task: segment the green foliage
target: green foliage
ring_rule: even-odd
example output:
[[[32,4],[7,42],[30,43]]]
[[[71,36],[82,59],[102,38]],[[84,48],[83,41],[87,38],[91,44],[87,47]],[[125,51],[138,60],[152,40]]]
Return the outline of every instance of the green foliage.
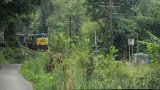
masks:
[[[160,88],[158,83],[156,82],[159,82],[159,65],[157,64],[140,64],[136,65],[131,63],[126,62],[124,63],[118,63],[113,59],[116,52],[115,46],[110,48],[110,53],[107,58],[102,55],[98,55],[98,57],[92,56],[87,50],[83,50],[81,47],[75,48],[73,48],[75,49],[70,52],[70,56],[64,58],[63,62],[59,63],[58,63],[54,57],[53,61],[55,63],[52,63],[54,66],[53,72],[49,73],[47,73],[45,68],[46,64],[50,61],[51,57],[48,56],[47,53],[40,55],[35,58],[31,58],[29,59],[30,61],[25,62],[23,66],[22,67],[21,72],[26,78],[27,79],[33,82],[35,90],[51,90],[56,89],[60,90],[65,89],[69,90],[78,89],[143,89],[156,89]]]
[[[70,41],[67,35],[66,36],[64,32],[60,33],[53,32],[55,33],[52,33],[49,39],[50,39],[49,46],[50,44],[50,49],[53,50],[55,51],[53,52],[61,52],[64,53],[67,49],[68,51]]]
[[[5,58],[2,52],[0,52],[0,64],[7,64],[8,62]]]
[[[67,2],[63,0],[53,0],[52,3],[55,9],[52,13],[53,14],[49,17],[48,18],[46,24],[47,22],[48,30],[53,31],[53,30],[57,32],[65,32],[68,36],[70,32],[69,30],[71,29],[72,31],[72,36],[76,34],[80,34],[79,31],[80,33],[80,28],[83,22],[83,21],[87,20],[85,12],[86,11],[84,7],[83,6],[83,2],[84,4],[85,0],[68,0]]]
[[[107,59],[112,61],[116,59],[113,58],[115,58],[115,54],[117,53],[117,48],[116,50],[114,46],[112,46],[111,45],[109,54],[107,58],[109,58]]]
[[[119,7],[114,7],[112,21],[113,19],[114,41],[114,46],[110,46],[110,39],[111,35],[109,29],[109,19],[108,8],[103,4],[109,4],[109,0],[50,0],[41,0],[42,4],[40,4],[39,0],[3,0],[0,4],[2,8],[0,8],[1,14],[0,21],[1,19],[1,27],[4,27],[6,23],[8,26],[5,31],[5,40],[8,41],[8,46],[13,47],[17,46],[17,40],[15,36],[18,31],[36,33],[38,33],[38,31],[47,33],[47,29],[50,33],[49,38],[49,50],[52,54],[56,54],[50,56],[46,53],[39,55],[34,58],[28,58],[28,62],[27,60],[22,67],[21,72],[28,80],[32,81],[36,90],[51,90],[55,89],[59,90],[88,89],[155,89],[159,89],[159,82],[160,78],[159,73],[159,65],[157,61],[157,56],[160,52],[159,45],[160,41],[158,31],[160,27],[159,13],[160,4],[158,0],[113,0]],[[127,39],[130,38],[134,38],[138,32],[140,41],[145,39],[145,41],[140,42],[147,45],[147,51],[144,49],[141,50],[149,53],[154,63],[148,64],[132,64],[127,62],[121,63],[117,63],[116,58],[121,58],[123,54],[122,52],[128,52]],[[14,48],[7,48],[4,53],[0,53],[0,62],[5,63],[12,62],[10,63],[16,62],[18,63],[23,62],[23,58],[25,58],[25,54],[24,52]],[[98,39],[104,42],[103,48],[99,50],[100,52],[98,56],[94,55],[91,47],[94,43],[94,34],[95,30],[97,31]],[[63,57],[63,61],[60,62],[56,57],[57,53],[61,53]],[[50,65],[53,72],[47,72],[46,67]],[[148,37],[145,32],[145,30],[150,32]],[[31,12],[30,15],[24,15],[23,14]],[[31,11],[36,10],[35,14]],[[69,37],[70,33],[71,29],[71,38]],[[12,54],[16,52],[16,55]],[[22,15],[21,17],[18,16]],[[150,34],[153,33],[154,35]]]
[[[82,25],[81,32],[85,34],[94,34],[95,30],[99,30],[100,27],[99,26],[97,23],[98,22],[87,22]],[[92,35],[92,37],[93,37],[93,36]]]
[[[147,50],[150,55],[150,56],[153,61],[157,61],[159,58],[158,57],[160,53],[159,45],[160,43],[160,39],[151,33],[152,32],[147,32],[147,33],[150,38],[148,41],[140,41],[140,43],[145,44],[147,46]]]
[[[46,53],[42,55],[38,56],[34,58],[30,58],[31,61],[26,61],[22,67],[21,73],[29,80],[32,81],[36,90],[51,90],[56,89],[60,90],[87,89],[159,89],[159,83],[156,83],[160,81],[159,72],[159,65],[157,61],[153,63],[149,64],[134,64],[126,62],[122,63],[117,63],[116,58],[121,58],[123,54],[122,52],[128,52],[127,39],[130,38],[136,38],[136,34],[139,33],[139,40],[146,40],[140,43],[147,44],[147,51],[145,47],[140,50],[150,54],[152,60],[157,60],[156,55],[160,53],[159,46],[159,34],[157,33],[159,29],[160,23],[158,18],[159,14],[159,0],[148,1],[150,0],[141,1],[143,0],[113,0],[114,3],[117,3],[118,7],[113,8],[113,17],[114,43],[115,47],[110,45],[110,43],[109,18],[107,11],[103,3],[109,4],[109,0],[67,0],[69,1],[61,0],[51,0],[51,8],[47,1],[43,1],[44,5],[41,5],[41,12],[34,14],[32,18],[36,17],[35,21],[31,25],[32,29],[36,31],[36,27],[41,26],[39,29],[43,29],[46,30],[46,26],[48,27],[48,31],[50,31],[49,40],[49,51],[54,55],[49,56]],[[103,41],[104,43],[103,49],[101,49],[99,55],[94,55],[91,47],[94,43],[94,33],[95,29],[97,31],[98,39]],[[63,57],[62,62],[58,61],[55,53],[61,53]],[[52,66],[52,72],[47,72],[46,67],[48,65]],[[146,31],[150,31],[148,38]],[[71,29],[71,39],[69,37]],[[41,15],[41,20],[38,19]],[[150,34],[153,33],[154,35]]]
[[[16,37],[15,39],[17,31],[15,21],[16,23],[17,19],[21,16],[25,16],[26,14],[26,16],[30,13],[34,11],[36,6],[38,6],[41,2],[41,0],[2,0],[0,3],[1,8],[0,9],[1,14],[0,15],[1,16],[0,19],[0,28],[4,28],[5,30],[4,29],[5,36],[4,34],[5,38],[5,43],[7,46],[14,47],[18,45],[14,44],[17,42]]]
[[[21,71],[20,71],[22,75],[24,75],[26,79],[33,82],[34,84],[34,89],[37,90],[53,90],[48,88],[52,85],[52,83],[53,77],[50,75],[45,74],[45,64],[49,59],[48,55],[46,54],[41,54],[43,55],[39,55],[35,58],[28,58],[27,62],[26,60],[23,66],[22,67]]]
[[[24,62],[25,54],[24,52],[19,49],[13,48],[5,48],[5,50],[3,52],[3,57],[5,57],[5,61],[9,63],[23,63]],[[3,59],[2,58],[2,60],[3,60]]]

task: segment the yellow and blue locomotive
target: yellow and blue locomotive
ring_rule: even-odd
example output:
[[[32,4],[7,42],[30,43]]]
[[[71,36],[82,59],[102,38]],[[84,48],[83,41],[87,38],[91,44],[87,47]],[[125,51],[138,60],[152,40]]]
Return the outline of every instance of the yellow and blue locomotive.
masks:
[[[39,49],[46,50],[48,49],[48,36],[45,34],[32,34],[28,35],[28,37],[26,38],[26,42],[29,48],[35,49],[35,50]]]
[[[41,50],[47,50],[48,48],[48,38],[47,34],[42,34],[44,33],[40,34],[18,34],[20,41],[23,45],[32,49],[36,50],[40,49]]]

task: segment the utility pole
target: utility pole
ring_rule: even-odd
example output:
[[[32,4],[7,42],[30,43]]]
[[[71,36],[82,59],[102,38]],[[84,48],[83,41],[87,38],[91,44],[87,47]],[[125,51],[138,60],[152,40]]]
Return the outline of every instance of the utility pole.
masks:
[[[138,40],[139,36],[138,38],[138,32],[137,35],[137,63],[139,59],[139,55],[138,57],[139,53],[138,55],[139,51],[139,47]]]
[[[4,29],[0,29],[0,43],[3,47],[4,41]]]
[[[70,32],[69,30],[70,34],[69,32],[70,36],[70,50],[71,48],[71,43],[72,31],[72,25],[70,24],[72,24],[71,20],[72,22],[72,18],[70,13],[69,23],[70,22],[69,26],[70,30],[69,28]]]
[[[113,32],[114,34],[113,29],[113,24],[112,20],[113,14],[113,4],[112,0],[110,0],[109,5],[109,11],[108,9],[109,17],[109,23],[110,33],[109,33],[111,37],[110,36],[111,42],[112,47],[113,45]]]
[[[97,41],[98,39],[96,29],[95,32],[95,51],[94,51],[97,57],[98,50]]]
[[[139,53],[139,47],[138,40],[139,36],[138,38],[138,32],[137,34],[137,53]]]
[[[50,37],[51,33],[50,35],[51,31],[48,27],[48,51],[50,48],[50,41],[51,41]]]
[[[108,36],[111,36],[109,38],[111,40],[111,45],[113,45],[114,44],[114,30],[113,30],[113,9],[114,7],[119,7],[119,6],[116,6],[116,3],[113,3],[113,1],[112,0],[109,1],[109,5],[108,2],[106,2],[107,3],[106,5],[108,5],[106,6],[107,8],[106,8],[108,12],[107,13],[109,15],[109,32],[108,32]],[[108,0],[107,0],[108,1]],[[115,5],[114,4],[115,4]]]
[[[2,51],[5,45],[4,35],[4,31],[7,26],[6,24],[3,28],[0,28],[0,50],[2,46]]]

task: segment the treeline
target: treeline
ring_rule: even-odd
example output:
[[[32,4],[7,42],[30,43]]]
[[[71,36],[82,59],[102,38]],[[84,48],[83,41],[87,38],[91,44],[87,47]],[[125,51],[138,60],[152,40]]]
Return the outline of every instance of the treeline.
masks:
[[[138,32],[139,36],[140,41],[146,40],[151,41],[150,38],[146,32],[148,31],[157,37],[159,37],[159,29],[160,25],[159,16],[160,12],[159,11],[159,0],[111,0],[113,5],[111,14],[111,6],[110,0],[67,0],[69,1],[61,0],[13,0],[7,1],[9,0],[4,0],[0,2],[1,17],[0,18],[1,22],[1,27],[7,26],[5,30],[5,40],[8,46],[16,46],[16,40],[15,36],[17,32],[20,33],[50,33],[52,34],[64,32],[67,37],[71,39],[70,42],[75,42],[75,36],[82,37],[86,38],[90,40],[90,47],[94,47],[94,43],[95,31],[97,32],[97,36],[98,40],[104,43],[98,47],[99,53],[103,53],[105,56],[109,51],[109,46],[114,45],[118,50],[118,59],[123,58],[123,54],[128,51],[127,39],[132,38],[136,38]],[[145,45],[139,45],[139,52],[146,52],[146,48]],[[134,50],[136,47],[137,42],[136,40]],[[111,19],[112,21],[112,29],[111,26]],[[112,34],[111,28],[114,32]],[[53,45],[49,45],[53,48]],[[113,38],[113,43],[111,42]],[[52,42],[54,41],[49,41]],[[136,49],[135,51],[136,54]]]
[[[159,35],[157,34],[159,26],[158,23],[159,13],[158,9],[160,4],[158,0],[113,0],[110,3],[110,0],[44,0],[29,17],[25,16],[25,18],[30,18],[34,21],[29,21],[29,24],[25,23],[29,20],[20,19],[20,24],[24,24],[16,28],[22,32],[39,33],[44,32],[49,34],[49,50],[46,52],[36,56],[37,57],[28,57],[22,67],[21,72],[25,77],[28,80],[32,81],[35,90],[44,90],[63,89],[67,90],[80,89],[130,89],[128,88],[137,89],[159,89],[159,63],[158,59],[156,55],[159,54],[159,41],[160,43]],[[149,53],[151,57],[149,64],[139,63],[135,62],[131,63],[126,60],[122,59],[123,53],[128,51],[127,40],[129,38],[136,38],[137,32],[139,35],[139,52]],[[99,51],[97,55],[95,46],[95,33],[98,40],[99,45],[97,48]],[[121,59],[124,61],[120,63],[115,60],[119,60]],[[112,4],[113,1],[113,8],[110,7]],[[135,42],[135,51],[137,42]],[[111,19],[112,21],[112,27],[111,26]],[[112,28],[113,32],[112,34],[111,30]],[[113,37],[113,43],[111,42]]]
[[[35,11],[35,7],[39,5],[41,1],[39,0],[1,0],[0,3],[0,28],[4,28],[5,34],[4,32],[6,46],[12,47],[10,46],[15,46],[16,38],[15,38],[17,31],[16,22],[20,17],[27,16],[32,12]]]
[[[124,54],[124,53],[128,52],[128,45],[127,39],[132,38],[136,39],[135,40],[134,53],[136,53],[137,45],[136,37],[137,39],[137,33],[139,36],[139,41],[148,40],[150,41],[150,37],[147,33],[148,31],[150,32],[157,37],[159,37],[158,28],[160,27],[159,14],[160,14],[158,10],[159,6],[159,1],[157,0],[111,0],[113,2],[111,3],[110,4],[110,0],[72,0],[67,1],[63,0],[42,0],[41,3],[37,9],[36,8],[36,13],[32,13],[31,17],[33,20],[32,24],[31,22],[28,27],[19,29],[21,31],[26,29],[27,31],[26,32],[30,31],[32,33],[52,33],[50,34],[64,32],[66,36],[70,37],[71,41],[75,43],[75,36],[87,38],[92,42],[90,42],[90,46],[91,48],[92,46],[94,51],[95,32],[96,30],[97,34],[98,41],[102,42],[102,45],[99,45],[99,53],[103,53],[105,56],[109,52],[109,48],[111,45],[115,46],[118,50],[118,59],[123,58]],[[148,52],[146,45],[139,43],[139,52]],[[23,21],[22,21],[25,25],[26,24],[27,20]],[[112,3],[113,3],[113,8],[110,7]],[[112,21],[112,29],[111,26],[111,19]],[[113,35],[111,30],[111,29],[113,30]],[[111,14],[111,10],[112,8],[112,13]],[[113,42],[112,44],[112,40],[113,38]],[[54,41],[49,41],[52,42]],[[53,46],[52,44],[51,47]]]

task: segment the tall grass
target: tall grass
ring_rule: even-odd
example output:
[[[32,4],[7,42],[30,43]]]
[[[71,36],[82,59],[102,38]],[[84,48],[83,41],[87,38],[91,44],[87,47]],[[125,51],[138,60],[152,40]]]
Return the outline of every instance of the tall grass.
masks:
[[[69,45],[70,40],[64,33],[60,34],[60,33],[57,35],[53,33],[51,36],[53,40],[51,40],[50,51],[38,56],[34,58],[30,58],[28,62],[27,60],[22,67],[21,72],[26,78],[27,79],[33,82],[35,90],[63,90],[84,89],[155,89],[160,88],[159,81],[160,83],[160,66],[158,63],[144,64],[134,64],[126,62],[122,63],[116,63],[115,59],[115,55],[117,51],[114,46],[110,47],[110,51],[106,58],[105,56],[100,54],[97,57],[94,53],[90,52],[92,51],[90,47],[90,40],[85,38],[81,38],[81,39],[77,36],[74,41],[75,41],[79,42],[75,44],[75,42],[71,44],[71,49]],[[58,54],[61,53],[61,55]]]
[[[116,62],[113,57],[115,49],[113,48],[112,48],[108,57],[104,57],[103,55],[98,55],[97,59],[87,52],[78,48],[73,51],[70,54],[69,58],[64,58],[63,62],[61,63],[57,62],[57,60],[53,57],[48,57],[50,56],[46,53],[35,58],[31,58],[30,61],[25,62],[25,63],[22,67],[21,73],[29,80],[33,82],[35,90],[60,90],[87,89],[159,89],[160,87],[159,83],[160,81],[160,65],[158,64],[134,64],[126,62],[118,64]],[[52,65],[54,65],[53,71],[51,72],[47,72],[46,69],[46,65],[51,61],[49,60],[53,59]]]
[[[3,49],[5,50],[0,51],[0,64],[13,64],[17,63],[15,64],[19,63],[23,63],[24,62],[24,58],[27,56],[25,52],[19,48],[15,48],[11,47],[13,48],[6,47],[6,48]]]
[[[5,58],[2,52],[0,52],[0,64],[5,64],[9,63]]]

